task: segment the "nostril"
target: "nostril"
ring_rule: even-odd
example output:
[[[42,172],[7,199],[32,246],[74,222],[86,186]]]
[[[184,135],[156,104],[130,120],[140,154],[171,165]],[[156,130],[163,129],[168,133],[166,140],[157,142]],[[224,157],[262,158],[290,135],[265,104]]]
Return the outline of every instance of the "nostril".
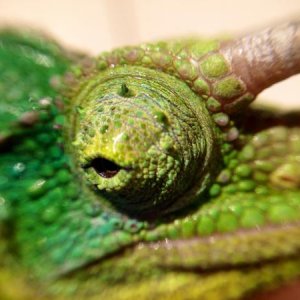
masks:
[[[91,161],[90,166],[102,177],[106,178],[110,178],[114,177],[120,170],[122,168],[113,162],[104,158],[96,158]]]

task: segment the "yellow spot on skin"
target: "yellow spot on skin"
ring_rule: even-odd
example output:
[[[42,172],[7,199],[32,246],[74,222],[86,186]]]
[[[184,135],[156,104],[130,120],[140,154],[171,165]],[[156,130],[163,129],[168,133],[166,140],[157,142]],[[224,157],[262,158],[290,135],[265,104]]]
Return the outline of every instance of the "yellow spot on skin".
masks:
[[[273,172],[271,174],[270,179],[272,183],[273,184],[278,187],[283,188],[299,188],[300,186],[300,163],[296,163],[295,162],[291,163],[287,163],[280,166]]]

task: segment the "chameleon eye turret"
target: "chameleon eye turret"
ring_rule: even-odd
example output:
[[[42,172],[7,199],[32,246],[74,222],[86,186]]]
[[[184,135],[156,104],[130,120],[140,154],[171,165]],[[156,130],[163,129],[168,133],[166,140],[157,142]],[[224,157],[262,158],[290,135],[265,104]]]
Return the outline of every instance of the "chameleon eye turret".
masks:
[[[96,187],[96,191],[104,191],[113,203],[123,210],[136,215],[153,214],[157,215],[176,210],[187,205],[195,199],[204,189],[212,175],[216,171],[212,164],[220,150],[216,125],[212,121],[205,106],[187,86],[177,79],[165,74],[144,68],[132,66],[128,68],[118,67],[98,74],[90,79],[90,83],[80,90],[74,100],[75,105],[81,108],[74,117],[73,121],[74,151],[79,164],[84,170],[85,176],[90,184]]]

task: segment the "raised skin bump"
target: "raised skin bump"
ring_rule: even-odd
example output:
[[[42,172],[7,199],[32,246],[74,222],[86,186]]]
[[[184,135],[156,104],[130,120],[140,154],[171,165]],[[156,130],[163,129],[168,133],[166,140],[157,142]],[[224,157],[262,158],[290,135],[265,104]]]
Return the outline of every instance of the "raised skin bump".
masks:
[[[34,53],[30,69],[36,76],[50,81],[35,109],[39,118],[28,126],[17,126],[6,132],[8,140],[1,142],[0,171],[0,226],[1,239],[0,252],[5,258],[0,265],[0,296],[11,298],[96,299],[130,299],[134,298],[181,299],[188,295],[192,299],[239,299],[261,289],[279,285],[299,276],[299,221],[300,217],[299,174],[298,170],[300,147],[299,117],[292,122],[274,112],[255,112],[251,119],[251,109],[241,115],[241,120],[230,114],[240,112],[254,99],[256,94],[228,56],[221,55],[229,44],[216,41],[198,40],[169,41],[122,48],[101,55],[95,59],[66,54],[44,38],[42,45],[32,36],[30,45]],[[24,35],[10,33],[10,38],[0,34],[0,58],[14,48],[21,62],[23,52],[18,53],[18,44],[24,44]],[[34,67],[45,47],[51,48],[47,54],[54,64],[46,67],[45,73]],[[290,68],[282,69],[280,61],[275,65],[283,72],[277,80],[297,71],[296,56],[292,56]],[[267,40],[275,41],[280,28],[296,33],[295,27],[288,25],[268,31]],[[73,72],[66,75],[63,95],[57,87],[66,68]],[[13,119],[0,122],[0,128],[9,129]],[[14,107],[4,92],[2,106]],[[11,286],[25,287],[19,295]],[[32,275],[32,282],[28,283],[26,276],[28,269]],[[299,48],[299,44],[290,34],[293,47]],[[19,69],[11,66],[6,68],[19,74]],[[28,104],[25,99],[16,97],[24,105]],[[64,68],[55,71],[56,62]],[[235,49],[237,39],[229,46]],[[52,100],[47,98],[47,92],[53,96]],[[262,75],[254,80],[263,80]],[[253,120],[245,124],[246,118]],[[252,86],[262,86],[257,82]]]

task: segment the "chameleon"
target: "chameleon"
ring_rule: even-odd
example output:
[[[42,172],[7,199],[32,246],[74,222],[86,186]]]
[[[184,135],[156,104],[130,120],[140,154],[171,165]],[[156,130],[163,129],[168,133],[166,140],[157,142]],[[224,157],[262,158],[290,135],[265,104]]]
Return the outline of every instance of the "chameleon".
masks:
[[[300,121],[298,112],[284,113],[276,109],[250,105],[259,93],[273,84],[300,72],[300,21],[295,21],[270,27],[231,39],[180,38],[118,48],[94,57],[65,49],[43,33],[22,29],[2,28],[0,34],[0,299],[212,299],[251,299],[262,292],[278,288],[300,278]]]

